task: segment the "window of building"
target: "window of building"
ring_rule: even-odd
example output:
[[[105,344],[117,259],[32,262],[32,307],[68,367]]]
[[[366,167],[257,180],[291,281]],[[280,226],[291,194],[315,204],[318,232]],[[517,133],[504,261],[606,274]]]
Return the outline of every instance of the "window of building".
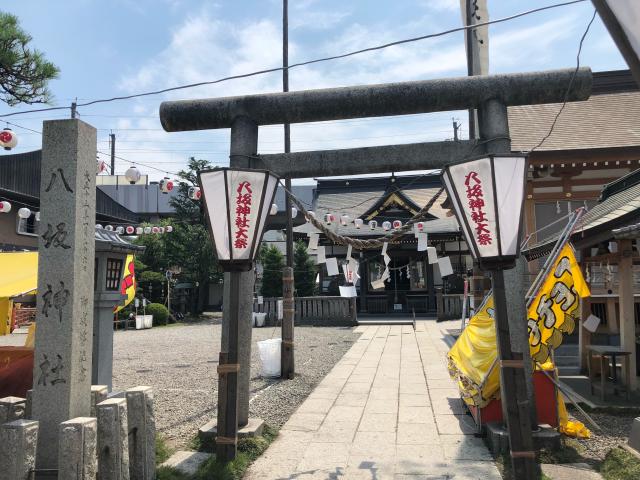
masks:
[[[36,217],[35,213],[31,213],[30,217],[23,219],[16,215],[17,222],[17,226],[16,230],[18,235],[37,236],[38,230],[40,221],[36,221]]]
[[[120,286],[123,263],[123,261],[119,259],[107,258],[106,275],[106,290],[112,291],[119,290]]]

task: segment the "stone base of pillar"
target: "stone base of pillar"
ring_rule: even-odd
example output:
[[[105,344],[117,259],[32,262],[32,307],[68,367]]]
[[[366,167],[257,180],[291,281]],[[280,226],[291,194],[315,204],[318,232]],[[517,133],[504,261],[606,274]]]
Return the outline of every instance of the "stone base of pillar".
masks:
[[[79,417],[61,423],[59,431],[58,466],[58,478],[62,479],[95,480],[97,473],[97,423],[96,418],[90,417]]]
[[[249,418],[248,424],[238,430],[238,438],[256,437],[262,434],[264,427],[264,420],[257,418]],[[217,436],[217,419],[214,419],[203,426],[199,428],[199,437],[201,441],[215,441],[215,437]]]
[[[509,454],[509,434],[505,425],[499,422],[489,422],[486,426],[486,430],[487,434],[485,440],[489,448],[493,455],[498,455],[502,453]],[[544,449],[554,451],[561,448],[561,437],[560,433],[549,425],[539,425],[539,430],[532,433],[534,448],[536,450]]]
[[[25,418],[26,399],[25,398],[9,396],[9,397],[0,398],[0,426],[1,424]]]
[[[0,445],[5,446],[0,457],[0,480],[31,480],[31,472],[35,467],[36,450],[37,446],[38,422],[30,420],[16,420],[0,426]]]

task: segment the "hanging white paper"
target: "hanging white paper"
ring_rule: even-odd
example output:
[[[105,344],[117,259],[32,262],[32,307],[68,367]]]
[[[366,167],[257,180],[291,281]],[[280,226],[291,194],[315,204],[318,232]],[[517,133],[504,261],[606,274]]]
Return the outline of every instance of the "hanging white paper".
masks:
[[[453,274],[453,271],[450,259],[450,257],[443,257],[438,259],[438,265],[441,277],[444,277]]]
[[[388,243],[384,241],[381,253],[382,256],[385,256],[387,251]]]
[[[352,246],[353,245],[349,244],[347,250],[347,252],[346,259],[349,260],[352,258]]]
[[[583,324],[584,328],[588,330],[589,332],[594,333],[597,329],[601,321],[598,317],[592,314],[583,322]]]
[[[438,262],[437,252],[435,247],[427,247],[428,263],[430,264],[434,264]]]
[[[388,266],[383,273],[381,277],[382,280],[386,280],[390,278],[390,272]]]
[[[357,295],[357,291],[355,286],[340,286],[339,288],[341,297],[356,297]]]
[[[383,256],[384,261],[385,265],[387,265],[389,264],[391,259],[388,254],[385,253]]]
[[[326,266],[328,275],[331,276],[339,275],[339,270],[336,257],[329,257],[331,258],[326,258]]]
[[[354,276],[356,280],[360,278],[359,273],[359,262],[352,258],[349,261],[349,268],[353,273]]]
[[[308,249],[311,250],[315,250],[318,248],[319,234],[317,233],[310,233],[309,236],[309,242]]]
[[[282,320],[283,318],[283,300],[278,300],[277,303],[277,315],[279,320]]]
[[[316,264],[321,264],[326,262],[325,250],[325,246],[320,246],[317,248],[316,255]]]
[[[416,235],[418,240],[417,251],[426,251],[428,247],[428,237],[426,233],[417,233]]]
[[[384,280],[380,279],[372,282],[371,283],[372,289],[375,290],[382,289],[385,287],[384,282]]]
[[[263,296],[258,296],[257,301],[258,305],[262,305],[264,303],[263,298]]]

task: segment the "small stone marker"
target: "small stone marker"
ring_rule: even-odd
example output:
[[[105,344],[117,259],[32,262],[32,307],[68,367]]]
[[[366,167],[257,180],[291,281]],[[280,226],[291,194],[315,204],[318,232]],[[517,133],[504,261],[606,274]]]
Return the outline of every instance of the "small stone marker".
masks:
[[[104,385],[91,385],[91,406],[90,417],[96,417],[96,406],[100,403],[107,399],[108,393],[108,386]]]
[[[96,129],[77,119],[44,121],[43,130],[40,198],[41,216],[38,251],[39,255],[37,313],[36,321],[38,326],[35,342],[33,385],[32,417],[40,422],[38,436],[37,469],[57,469],[59,428],[61,423],[73,418],[90,416],[90,404],[94,267],[96,194],[95,178]]]
[[[636,417],[633,421],[630,435],[628,441],[628,446],[639,452],[640,452],[640,417]]]
[[[5,423],[24,418],[25,415],[26,399],[24,398],[9,396],[11,397],[5,397],[0,399],[0,425]]]
[[[127,418],[127,404],[125,398],[115,398],[106,400],[97,405],[98,443],[98,479],[103,480],[129,480],[130,476],[129,471],[128,435]]]
[[[59,430],[58,480],[95,480],[97,472],[97,458],[96,454],[97,442],[97,422],[95,418],[87,417],[79,417],[61,423]]]
[[[38,422],[30,420],[16,420],[0,426],[0,443],[3,447],[0,456],[0,480],[31,480],[31,472],[35,467],[36,452],[38,431]]]
[[[127,412],[129,448],[129,468],[131,480],[155,480],[155,422],[153,410],[153,392],[151,387],[145,386],[139,386],[126,391]]]

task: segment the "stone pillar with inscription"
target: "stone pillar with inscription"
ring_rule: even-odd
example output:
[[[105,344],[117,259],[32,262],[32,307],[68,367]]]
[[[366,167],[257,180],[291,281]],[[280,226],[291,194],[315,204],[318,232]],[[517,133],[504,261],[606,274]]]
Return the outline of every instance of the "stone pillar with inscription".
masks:
[[[94,289],[95,216],[96,208],[95,163],[97,143],[96,129],[78,119],[45,121],[43,127],[40,204],[39,261],[38,273],[37,324],[34,359],[32,418],[39,421],[38,443],[36,464],[38,469],[56,469],[58,460],[58,435],[61,423],[73,418],[90,416],[91,404],[92,324]]]

